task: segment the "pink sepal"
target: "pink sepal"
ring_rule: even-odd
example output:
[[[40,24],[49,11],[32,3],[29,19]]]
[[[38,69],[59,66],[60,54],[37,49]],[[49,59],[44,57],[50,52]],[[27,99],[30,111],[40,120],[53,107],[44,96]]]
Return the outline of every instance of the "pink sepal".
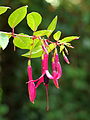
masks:
[[[28,90],[30,102],[31,101],[34,105],[34,101],[36,97],[36,90],[34,82],[29,82],[28,85]]]
[[[36,85],[36,89],[43,81],[44,83],[44,77],[42,75],[38,80],[37,84]]]
[[[32,68],[29,64],[27,69],[29,81],[32,80]]]
[[[59,87],[58,79],[53,79],[53,82],[56,87],[56,88],[60,88]]]

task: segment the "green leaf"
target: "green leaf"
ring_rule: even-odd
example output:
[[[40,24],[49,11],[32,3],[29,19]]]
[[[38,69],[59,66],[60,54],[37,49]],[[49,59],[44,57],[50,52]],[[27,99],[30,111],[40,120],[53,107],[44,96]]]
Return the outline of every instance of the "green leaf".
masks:
[[[31,38],[27,37],[20,36],[16,36],[16,38],[15,36],[13,42],[15,46],[20,48],[23,49],[30,49],[32,47],[33,41]],[[28,35],[22,33],[18,35],[23,35],[28,36]]]
[[[40,14],[36,12],[32,12],[28,14],[27,17],[27,23],[30,28],[34,31],[36,31],[42,20],[42,18]]]
[[[42,43],[41,42],[39,39],[36,39],[32,40],[31,38],[27,37],[23,37],[23,35],[25,36],[29,36],[27,35],[22,33],[20,34],[19,34],[15,37],[14,38],[13,42],[16,47],[23,49],[33,49],[33,48],[38,46]],[[22,35],[22,36],[18,36],[21,35]]]
[[[29,6],[25,6],[21,7],[17,9],[9,16],[8,21],[9,26],[12,28],[16,27],[25,17],[27,13],[27,7]]]
[[[8,36],[9,40],[10,39],[12,35],[11,36],[11,32],[10,34],[5,32],[5,34],[4,32],[0,32],[1,33],[3,33],[7,36]]]
[[[40,46],[36,47],[32,50],[32,52],[30,51],[26,53],[21,56],[23,56],[29,58],[34,58],[41,57],[43,52],[42,47]],[[50,53],[56,46],[56,44],[50,44],[48,48],[48,52]],[[31,56],[30,53],[30,52],[31,52]]]
[[[71,42],[73,40],[78,40],[80,38],[77,36],[69,36],[71,37],[66,37],[61,40],[59,40],[60,43],[64,43]]]
[[[34,32],[34,35],[38,37],[41,36],[47,35],[53,31],[50,30],[42,30]]]
[[[10,8],[10,7],[0,6],[0,15],[6,12],[8,8],[9,10]]]
[[[41,40],[37,39],[34,39],[33,44],[32,50],[33,49],[36,47],[40,46],[41,44]]]
[[[66,46],[62,45],[60,47],[60,54],[62,52],[65,47]]]
[[[48,27],[47,29],[50,30],[52,30],[52,33],[55,29],[57,24],[57,15],[52,21]],[[50,33],[46,36],[48,37],[52,34]]]
[[[53,37],[55,40],[59,40],[61,35],[61,33],[62,32],[58,31],[53,35]]]
[[[6,48],[9,42],[9,40],[8,36],[3,33],[0,33],[0,45],[3,50]]]
[[[49,45],[48,50],[49,54],[55,47],[56,49],[56,45],[57,44],[53,43]]]
[[[41,46],[34,48],[32,52],[31,51],[31,55],[30,56],[30,51],[22,55],[23,56],[29,58],[34,58],[41,57],[43,51],[42,50]]]

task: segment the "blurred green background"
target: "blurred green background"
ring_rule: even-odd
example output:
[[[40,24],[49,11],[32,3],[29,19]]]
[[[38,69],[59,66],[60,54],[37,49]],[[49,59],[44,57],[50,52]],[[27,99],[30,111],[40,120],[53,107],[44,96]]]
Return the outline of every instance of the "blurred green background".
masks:
[[[49,87],[49,100],[50,108],[49,113],[45,111],[46,102],[45,93],[45,89],[43,85],[40,85],[38,89],[37,90],[37,97],[34,105],[31,103],[29,101],[26,82],[27,82],[28,78],[27,77],[27,59],[20,56],[21,54],[26,52],[24,50],[22,51],[18,49],[14,53],[13,49],[12,38],[9,45],[4,51],[0,51],[0,120],[90,120],[90,63],[90,8],[90,0],[0,0],[0,5],[8,6],[12,8],[13,9],[9,10],[4,14],[0,16],[0,30],[5,31],[11,31],[10,27],[8,25],[7,19],[11,12],[23,5],[28,5],[28,13],[34,11],[36,11],[40,13],[43,17],[43,21],[39,28],[40,29],[46,29],[49,24],[53,18],[57,15],[58,15],[58,24],[56,30],[61,30],[62,34],[62,38],[66,36],[75,35],[76,35],[80,36],[80,40],[73,41],[72,44],[76,48],[74,49],[69,49],[70,54],[69,57],[71,63],[72,64],[68,65],[63,61],[62,55],[60,55],[61,63],[63,71],[63,73],[62,77],[59,81],[60,85],[60,89],[56,89],[51,80]],[[15,31],[17,33],[26,33],[30,35],[33,33],[27,25],[26,20],[25,18],[16,28]],[[32,62],[33,70],[33,75],[34,79],[40,76],[40,63],[40,58],[36,59],[33,59],[33,64]]]

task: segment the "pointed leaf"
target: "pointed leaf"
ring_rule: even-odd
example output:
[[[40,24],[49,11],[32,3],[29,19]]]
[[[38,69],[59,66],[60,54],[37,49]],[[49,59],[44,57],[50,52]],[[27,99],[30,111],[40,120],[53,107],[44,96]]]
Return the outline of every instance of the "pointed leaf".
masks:
[[[32,51],[30,56],[30,51],[22,55],[23,56],[29,58],[34,58],[41,57],[43,52],[42,47],[41,46],[37,46],[39,47],[35,47]],[[48,48],[48,52],[50,53],[55,47],[56,44],[50,44]]]
[[[44,36],[47,35],[53,31],[50,30],[42,30],[34,32],[34,35],[38,37],[40,36]]]
[[[52,21],[50,24],[47,29],[50,30],[52,30],[52,32],[55,30],[57,22],[57,15]],[[46,36],[48,37],[52,34],[50,33]]]
[[[7,37],[8,35],[9,40],[10,39],[12,35],[11,36],[11,32],[10,34],[5,32],[5,33],[1,31],[0,32],[0,33],[4,33]]]
[[[60,53],[64,50],[65,46],[63,45],[61,45],[60,48]]]
[[[78,40],[80,38],[77,36],[69,36],[71,37],[66,37],[61,40],[59,40],[60,43],[64,43],[71,42],[73,40]]]
[[[36,12],[32,12],[28,14],[27,17],[27,23],[30,28],[34,31],[36,31],[42,20],[42,18],[40,14]]]
[[[27,13],[27,7],[29,6],[25,6],[21,7],[17,9],[9,16],[8,21],[9,26],[12,28],[16,27],[25,17]]]
[[[35,47],[39,46],[41,43],[42,42],[38,39],[36,39],[32,40],[32,39],[28,37],[18,36],[17,34],[16,38],[15,36],[13,42],[16,47],[23,49],[29,49],[29,50],[34,48]],[[18,35],[23,35],[28,36],[28,35],[22,33]]]
[[[23,49],[30,49],[33,43],[33,40],[27,37],[20,36],[16,36],[16,38],[15,36],[13,42],[15,46],[20,48]],[[22,33],[18,35],[23,35],[28,36],[28,35]]]
[[[6,12],[8,8],[9,10],[10,8],[10,7],[0,6],[0,15]]]
[[[53,36],[54,39],[58,41],[60,39],[61,33],[60,31],[57,31]]]
[[[56,49],[56,44],[54,42],[52,45],[51,43],[48,47],[48,50],[49,54],[55,47]]]
[[[41,57],[43,51],[42,50],[41,46],[34,48],[32,52],[31,51],[31,55],[30,56],[30,51],[22,55],[23,56],[29,58],[34,58]]]
[[[9,42],[9,40],[8,36],[3,33],[0,33],[0,47],[4,50],[7,46]]]

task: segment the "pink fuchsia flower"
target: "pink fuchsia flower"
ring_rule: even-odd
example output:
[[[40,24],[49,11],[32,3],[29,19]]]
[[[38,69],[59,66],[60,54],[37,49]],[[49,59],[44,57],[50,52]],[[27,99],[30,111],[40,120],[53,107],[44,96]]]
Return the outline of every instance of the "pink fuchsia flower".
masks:
[[[29,64],[27,69],[29,81],[28,82],[28,89],[29,97],[30,101],[34,104],[34,101],[36,97],[36,90],[34,82],[32,82],[33,78],[32,77],[32,68],[30,64],[30,59],[28,63]]]
[[[63,54],[64,60],[67,64],[71,64],[70,63],[67,57],[63,51]]]
[[[59,88],[58,79],[60,79],[60,78],[62,74],[62,69],[59,61],[59,57],[57,53],[57,51],[56,49],[52,58],[52,76],[54,77],[53,80],[54,85],[58,88]]]
[[[52,68],[52,75],[49,73],[48,68],[48,54],[44,53],[42,56],[42,74],[38,79],[34,80],[33,81],[32,74],[32,68],[29,62],[28,69],[28,73],[29,81],[26,83],[28,83],[28,87],[29,97],[31,102],[34,103],[34,101],[36,97],[36,89],[41,83],[45,83],[44,84],[46,88],[46,92],[47,104],[47,110],[48,108],[48,89],[49,79],[52,79],[56,87],[59,88],[58,81],[59,78],[61,77],[62,73],[61,65],[60,64],[58,55],[55,51],[54,57],[53,55]],[[35,86],[34,82],[37,82]]]
[[[38,81],[36,85],[36,89],[43,81],[44,85],[47,85],[49,83],[49,79],[53,79],[54,77],[49,73],[48,68],[48,53],[47,55],[46,53],[42,55],[42,75],[36,80]]]

